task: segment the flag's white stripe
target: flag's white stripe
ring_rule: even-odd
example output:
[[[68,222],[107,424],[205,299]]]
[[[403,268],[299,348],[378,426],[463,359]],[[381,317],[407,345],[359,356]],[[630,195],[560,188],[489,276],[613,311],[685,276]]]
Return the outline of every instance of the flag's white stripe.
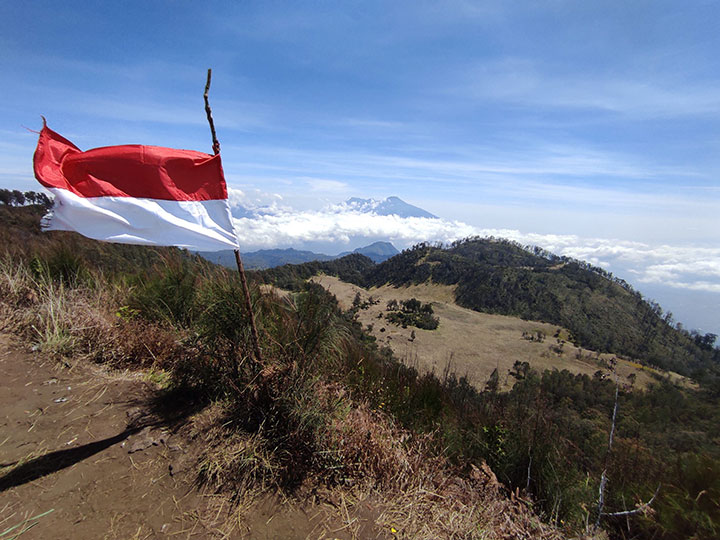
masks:
[[[214,251],[238,248],[227,200],[191,201],[177,201],[123,197],[80,197],[67,190],[58,188],[47,188],[56,196],[53,208],[42,223],[45,230],[57,230],[74,231],[91,238],[104,241],[121,243],[164,246],[170,245],[200,251]]]

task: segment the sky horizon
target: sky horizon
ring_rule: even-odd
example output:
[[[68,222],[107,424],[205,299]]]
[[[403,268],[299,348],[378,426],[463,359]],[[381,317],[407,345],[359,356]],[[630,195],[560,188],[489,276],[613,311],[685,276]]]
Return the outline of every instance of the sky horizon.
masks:
[[[30,165],[37,135],[43,114],[49,126],[82,148],[134,143],[211,151],[202,98],[207,67],[213,67],[211,97],[228,185],[237,203],[254,208],[255,218],[237,223],[246,247],[307,247],[320,238],[344,247],[382,237],[404,244],[493,231],[602,266],[672,311],[686,326],[720,334],[720,134],[720,34],[715,30],[720,8],[711,2],[584,2],[554,0],[547,3],[455,0],[443,2],[316,2],[310,7],[288,2],[196,4],[168,1],[103,5],[74,2],[1,3],[0,61],[5,77],[0,124],[0,187],[38,190]],[[385,198],[393,194],[440,217],[434,223],[374,218],[362,221],[341,206],[348,197]]]

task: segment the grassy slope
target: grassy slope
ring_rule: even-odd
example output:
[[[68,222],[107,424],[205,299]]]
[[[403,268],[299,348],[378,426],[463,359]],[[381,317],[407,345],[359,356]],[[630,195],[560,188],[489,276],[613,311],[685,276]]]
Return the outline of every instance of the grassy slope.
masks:
[[[447,249],[419,246],[372,268],[364,273],[363,280],[355,283],[371,286],[416,284],[428,281],[455,287],[455,295],[458,305],[483,312],[510,315],[564,327],[572,331],[573,341],[586,348],[640,359],[645,362],[693,377],[717,367],[718,351],[703,350],[685,333],[677,331],[661,317],[661,310],[647,302],[626,284],[603,271],[578,261],[556,257],[540,251],[536,254],[510,242],[487,239],[474,239],[458,243]]]
[[[109,273],[132,273],[138,270],[145,269],[160,261],[162,256],[169,256],[187,253],[175,248],[160,247],[156,248],[143,246],[119,244],[110,244],[91,240],[74,233],[58,231],[42,232],[40,226],[40,219],[46,211],[38,205],[20,207],[0,206],[0,255],[6,254],[25,260],[39,255],[46,256],[53,254],[59,257],[78,257],[90,267]]]
[[[609,376],[609,361],[615,355],[598,353],[578,347],[566,341],[569,331],[552,324],[529,321],[510,316],[482,313],[458,306],[454,300],[454,287],[434,284],[412,285],[398,288],[386,285],[368,290],[342,281],[334,276],[323,275],[312,278],[336,296],[342,309],[350,309],[356,294],[360,292],[363,302],[371,297],[380,302],[357,311],[358,320],[376,339],[379,346],[389,346],[398,359],[423,371],[441,373],[449,366],[453,371],[466,376],[471,383],[481,390],[493,371],[497,368],[502,389],[508,389],[514,381],[508,374],[516,361],[527,361],[536,370],[554,369],[589,375],[599,371]],[[441,319],[438,330],[423,330],[415,328],[403,328],[378,317],[385,314],[387,302],[393,299],[400,301],[412,298],[432,303],[435,314]],[[635,362],[620,359],[616,368],[626,384],[630,384],[628,377],[632,375],[638,387],[645,387],[659,377],[669,376],[678,382],[691,383],[682,376],[642,366]],[[543,341],[525,339],[523,334],[536,336],[539,331],[545,335]]]

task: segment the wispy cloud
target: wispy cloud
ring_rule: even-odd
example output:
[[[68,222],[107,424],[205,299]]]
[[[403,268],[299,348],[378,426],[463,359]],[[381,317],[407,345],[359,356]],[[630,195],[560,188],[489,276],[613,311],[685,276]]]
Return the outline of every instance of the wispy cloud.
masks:
[[[177,104],[170,104],[175,100],[162,98],[127,101],[123,97],[106,93],[101,94],[70,91],[64,93],[58,90],[51,105],[53,110],[69,111],[89,117],[110,119],[136,123],[146,126],[153,123],[174,126],[207,127],[207,120],[204,112],[195,100]],[[216,100],[215,106],[216,110],[222,110],[222,114],[216,114],[216,125],[221,128],[244,130],[266,126],[268,121],[263,115],[261,106],[237,101]]]
[[[345,193],[349,191],[350,187],[347,183],[334,180],[318,178],[300,178],[305,181],[312,191],[321,192],[341,193]]]
[[[306,184],[309,178],[316,178],[308,184],[316,192],[325,191],[328,196],[339,193],[378,191],[403,196],[410,196],[407,190],[453,190],[439,196],[479,200],[512,200],[531,205],[542,203],[557,206],[563,204],[597,207],[601,205],[615,209],[637,209],[639,213],[665,211],[675,215],[682,210],[687,215],[696,215],[698,210],[706,214],[718,201],[719,192],[706,189],[710,180],[690,166],[685,168],[660,165],[620,154],[573,146],[541,144],[518,149],[514,152],[492,148],[435,148],[435,156],[421,149],[407,153],[389,150],[385,153],[358,150],[338,151],[256,145],[242,148],[243,155],[253,156],[253,160],[237,160],[234,146],[225,147],[229,155],[224,164],[229,178],[238,183],[258,183],[258,179],[266,178]]]
[[[720,114],[720,81],[690,83],[652,74],[631,73],[611,76],[578,71],[567,73],[555,71],[551,64],[543,64],[524,58],[506,58],[462,67],[454,82],[439,91],[458,98],[490,100],[518,104],[524,107],[544,107],[594,110],[615,113],[633,117],[648,117],[657,118],[692,115]]]
[[[389,150],[383,153],[371,152],[362,149],[334,151],[276,146],[272,145],[239,147],[229,146],[227,150],[238,151],[260,157],[274,157],[237,165],[300,173],[315,172],[318,167],[327,167],[326,176],[341,176],[410,179],[434,179],[439,182],[463,180],[475,181],[489,175],[503,175],[515,178],[530,177],[583,177],[596,176],[629,179],[649,179],[671,176],[690,178],[702,175],[690,167],[671,167],[642,162],[633,157],[571,145],[524,144],[511,152],[506,149],[487,147],[466,148],[455,146],[437,146],[433,148],[434,156],[429,158],[429,149],[406,152]]]

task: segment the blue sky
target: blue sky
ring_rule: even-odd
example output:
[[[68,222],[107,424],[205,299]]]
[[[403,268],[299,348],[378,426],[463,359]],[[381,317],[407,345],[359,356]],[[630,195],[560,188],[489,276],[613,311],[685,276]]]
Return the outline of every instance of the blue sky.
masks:
[[[466,233],[493,231],[599,263],[680,313],[677,318],[703,330],[720,332],[720,72],[720,7],[714,2],[443,1],[323,2],[12,2],[0,0],[0,66],[3,76],[0,122],[0,187],[34,189],[30,164],[36,136],[22,127],[38,129],[42,113],[52,127],[84,148],[132,142],[211,151],[202,100],[206,68],[213,67],[211,98],[228,182],[238,203],[264,209],[258,221],[238,223],[248,247],[308,247],[318,237],[337,244],[337,252],[372,238],[389,237],[402,247],[420,239],[445,240]],[[394,194],[443,218],[435,224],[352,220],[336,205],[351,196],[384,198]]]

